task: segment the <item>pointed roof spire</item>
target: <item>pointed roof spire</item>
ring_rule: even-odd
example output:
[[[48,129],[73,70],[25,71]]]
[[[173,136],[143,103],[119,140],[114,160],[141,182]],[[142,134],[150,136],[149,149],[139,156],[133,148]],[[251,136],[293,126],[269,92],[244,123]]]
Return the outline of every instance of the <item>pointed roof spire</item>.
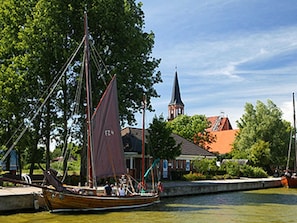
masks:
[[[184,105],[181,99],[179,84],[177,75],[177,71],[175,72],[175,76],[172,92],[172,97],[170,102],[169,105],[176,105],[176,104],[184,106]]]

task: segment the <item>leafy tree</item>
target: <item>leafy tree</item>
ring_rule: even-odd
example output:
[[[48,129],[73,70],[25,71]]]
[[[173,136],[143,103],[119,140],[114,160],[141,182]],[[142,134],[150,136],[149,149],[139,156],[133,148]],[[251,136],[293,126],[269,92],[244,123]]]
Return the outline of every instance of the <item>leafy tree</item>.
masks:
[[[148,153],[155,159],[159,158],[160,159],[172,160],[179,156],[181,153],[181,143],[177,144],[176,143],[175,139],[171,136],[172,132],[171,129],[167,126],[162,115],[159,118],[155,116],[149,126],[147,139],[148,141]]]
[[[6,142],[14,129],[27,121],[28,135],[26,141],[21,147],[33,149],[30,153],[34,154],[38,144],[44,144],[47,152],[47,162],[49,166],[49,150],[52,137],[56,139],[58,145],[66,144],[66,129],[74,104],[75,86],[74,81],[78,79],[78,74],[81,66],[80,57],[75,58],[75,62],[66,74],[68,78],[65,77],[33,123],[28,122],[27,115],[29,111],[36,113],[38,105],[42,103],[49,92],[47,88],[57,76],[67,60],[82,39],[84,33],[83,28],[83,13],[87,7],[89,20],[90,42],[104,66],[95,63],[91,64],[92,82],[92,88],[96,95],[93,99],[93,105],[97,104],[105,88],[104,83],[100,78],[102,73],[109,80],[108,73],[117,74],[121,122],[130,124],[135,122],[134,113],[140,110],[143,91],[147,94],[148,109],[152,111],[151,98],[159,96],[154,88],[155,84],[162,81],[160,72],[156,70],[161,60],[150,57],[154,43],[154,33],[143,32],[144,24],[144,14],[141,9],[142,3],[136,4],[134,0],[95,0],[75,1],[67,0],[63,1],[55,0],[50,1],[42,0],[23,1],[13,0],[2,0],[0,7],[0,59],[1,63],[0,69],[3,74],[0,79],[1,108],[4,112],[0,116],[0,122],[5,124],[0,127],[1,142]],[[80,121],[75,131],[79,145],[85,145],[84,138],[85,127],[83,123],[85,118],[85,108],[81,107]],[[84,98],[79,103],[84,104]],[[96,72],[101,69],[101,73]]]
[[[168,126],[171,128],[174,133],[179,135],[188,140],[201,147],[205,149],[209,149],[207,145],[215,141],[215,137],[210,134],[209,132],[205,131],[209,126],[209,123],[207,119],[204,115],[198,115],[190,116],[184,115],[180,115],[173,119],[172,121],[168,122]]]
[[[248,159],[251,163],[253,166],[264,167],[262,166],[267,166],[270,162],[270,155],[271,157],[270,151],[270,147],[269,142],[264,142],[263,140],[259,140],[251,146],[248,157]]]
[[[245,104],[245,112],[237,123],[239,128],[239,133],[236,137],[233,145],[232,154],[233,158],[238,158],[251,159],[255,164],[267,169],[268,160],[270,159],[269,164],[277,166],[284,166],[287,155],[287,146],[289,141],[290,129],[290,124],[286,121],[282,120],[282,113],[278,107],[270,100],[267,100],[267,105],[258,100],[255,107],[249,103]]]
[[[6,149],[11,147],[19,135],[15,133],[20,126],[23,128],[28,124],[25,119],[28,112],[28,108],[26,105],[28,102],[25,97],[28,93],[29,88],[29,84],[26,79],[27,69],[26,65],[21,57],[27,52],[21,47],[21,42],[19,34],[23,28],[26,20],[26,15],[30,10],[29,3],[26,1],[10,1],[6,0],[1,2],[0,7],[0,74],[0,124],[0,139]],[[28,131],[14,148],[18,151],[20,157],[25,150],[31,145],[27,142],[30,137]]]

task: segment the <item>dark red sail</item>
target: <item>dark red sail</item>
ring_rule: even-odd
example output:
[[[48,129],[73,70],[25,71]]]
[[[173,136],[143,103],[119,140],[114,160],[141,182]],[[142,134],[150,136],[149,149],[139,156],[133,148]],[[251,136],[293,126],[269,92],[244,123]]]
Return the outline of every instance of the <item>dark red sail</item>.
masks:
[[[123,146],[121,136],[121,132],[119,120],[118,104],[117,91],[116,76],[114,76],[107,88],[104,94],[93,115],[92,120],[92,126],[93,150],[92,155],[93,153],[94,174],[98,177],[104,177],[116,175],[121,175],[126,173],[126,169]]]

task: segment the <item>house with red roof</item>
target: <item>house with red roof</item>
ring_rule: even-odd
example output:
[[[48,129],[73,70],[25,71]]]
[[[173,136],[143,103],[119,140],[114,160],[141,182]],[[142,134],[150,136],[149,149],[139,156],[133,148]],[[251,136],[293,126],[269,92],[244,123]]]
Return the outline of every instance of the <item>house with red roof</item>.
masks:
[[[210,127],[205,130],[209,132],[215,137],[216,141],[207,146],[211,149],[208,151],[219,154],[223,154],[230,153],[232,149],[232,145],[235,139],[235,137],[239,130],[233,130],[232,126],[228,117],[223,115],[216,116],[206,117],[210,124]],[[184,103],[182,102],[179,85],[177,74],[175,71],[175,76],[172,90],[172,94],[170,102],[168,106],[168,121],[172,120],[179,115],[184,114]]]
[[[222,115],[220,116],[213,116],[207,118],[211,126],[206,130],[215,136],[216,141],[207,146],[211,149],[208,151],[191,142],[176,134],[172,134],[177,144],[181,143],[181,155],[174,160],[160,160],[160,169],[162,178],[169,178],[171,171],[192,171],[192,161],[196,159],[209,158],[216,158],[215,153],[220,154],[225,154],[231,152],[233,142],[238,131],[239,130],[233,130],[229,118]],[[142,146],[142,129],[127,127],[122,130],[122,137],[127,167],[131,175],[139,179],[141,175],[141,164],[142,156],[141,158]],[[176,71],[172,91],[172,96],[168,106],[168,121],[172,120],[178,116],[184,114],[184,104],[181,99],[181,98],[177,73]],[[149,156],[145,156],[145,166],[148,167],[153,162]],[[147,135],[146,130],[145,133]]]
[[[228,118],[229,117],[224,117],[222,114],[221,116],[217,116],[207,117],[207,119],[210,124],[210,127],[205,131],[212,132],[217,131],[232,130],[232,127],[230,122]]]
[[[210,132],[215,138],[215,142],[212,143],[208,145],[210,149],[208,150],[211,152],[219,154],[225,154],[230,153],[232,149],[232,145],[235,139],[236,135],[239,131],[239,129],[237,129],[233,130],[230,122],[228,117],[221,115],[222,116],[217,116],[207,117],[208,122],[209,120],[210,126],[206,131]]]

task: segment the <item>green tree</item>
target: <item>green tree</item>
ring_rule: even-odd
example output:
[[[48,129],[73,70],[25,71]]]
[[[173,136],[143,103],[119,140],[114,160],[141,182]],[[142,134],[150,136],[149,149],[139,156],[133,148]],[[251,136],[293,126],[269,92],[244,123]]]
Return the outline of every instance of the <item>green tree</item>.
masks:
[[[249,150],[248,154],[248,159],[251,163],[253,166],[264,167],[268,165],[269,165],[270,161],[271,154],[270,153],[270,147],[269,142],[266,142],[262,140],[258,140],[257,142],[253,144]]]
[[[167,123],[170,128],[171,128],[173,133],[177,134],[199,146],[205,149],[208,149],[207,145],[215,141],[215,139],[209,132],[205,131],[209,126],[209,123],[207,119],[204,115],[198,115],[190,116],[184,115],[180,115],[171,121]]]
[[[28,102],[25,97],[27,95],[29,88],[29,84],[26,79],[27,69],[22,57],[26,52],[21,46],[20,42],[21,42],[19,34],[23,28],[26,20],[26,15],[30,10],[28,2],[18,1],[10,1],[6,0],[1,2],[0,7],[0,71],[0,124],[0,139],[4,146],[3,148],[10,148],[18,137],[18,134],[14,134],[20,126],[24,128],[28,119],[27,115],[29,110],[25,104]],[[19,141],[18,145],[14,147],[18,152],[20,156],[30,145],[28,139],[30,138],[28,133]]]
[[[268,100],[266,105],[260,101],[257,101],[255,108],[250,102],[245,105],[245,112],[237,123],[239,129],[239,133],[236,137],[233,145],[232,156],[236,158],[252,159],[255,164],[259,165],[268,170],[267,163],[270,158],[269,165],[281,166],[285,165],[287,154],[287,147],[289,142],[290,128],[290,124],[286,121],[282,120],[282,111],[270,100]],[[264,159],[264,164],[259,162]],[[267,155],[269,151],[270,155]]]
[[[65,77],[33,123],[29,123],[26,115],[30,111],[36,113],[38,106],[43,102],[49,91],[48,87],[57,76],[65,63],[84,36],[83,25],[83,13],[87,8],[89,18],[90,42],[96,55],[100,55],[100,60],[105,65],[91,64],[92,82],[93,92],[96,92],[93,102],[96,106],[106,84],[100,78],[102,73],[109,80],[109,74],[117,73],[120,108],[120,115],[122,123],[135,123],[134,113],[141,109],[142,93],[147,93],[148,110],[153,110],[150,98],[159,96],[153,86],[162,81],[160,72],[156,70],[161,60],[151,57],[154,40],[154,32],[144,32],[144,14],[141,8],[141,3],[136,4],[134,0],[95,0],[75,1],[67,0],[63,1],[55,0],[50,1],[40,0],[25,1],[11,0],[2,0],[0,7],[0,38],[0,50],[1,70],[3,81],[0,91],[4,113],[0,115],[1,123],[5,123],[13,131],[20,124],[24,124],[27,120],[28,130],[27,145],[21,145],[36,150],[38,144],[44,144],[47,152],[47,162],[49,166],[50,142],[54,137],[58,145],[66,144],[67,123],[71,118],[71,110],[74,104],[75,86],[74,81],[78,79],[78,74],[81,66],[80,57],[75,58],[75,62],[66,74],[68,78]],[[85,108],[81,107],[80,121],[75,131],[79,145],[85,145],[83,132],[85,132],[84,119]],[[7,131],[7,127],[0,126],[1,142],[7,142],[7,136],[13,135]],[[84,98],[79,103],[84,104]]]
[[[171,136],[172,132],[171,129],[167,126],[162,115],[159,118],[155,116],[149,126],[147,139],[148,141],[148,153],[152,156],[154,160],[158,158],[161,159],[171,160],[176,158],[177,157],[181,154],[181,142],[180,144],[176,144],[176,142],[172,135]]]

